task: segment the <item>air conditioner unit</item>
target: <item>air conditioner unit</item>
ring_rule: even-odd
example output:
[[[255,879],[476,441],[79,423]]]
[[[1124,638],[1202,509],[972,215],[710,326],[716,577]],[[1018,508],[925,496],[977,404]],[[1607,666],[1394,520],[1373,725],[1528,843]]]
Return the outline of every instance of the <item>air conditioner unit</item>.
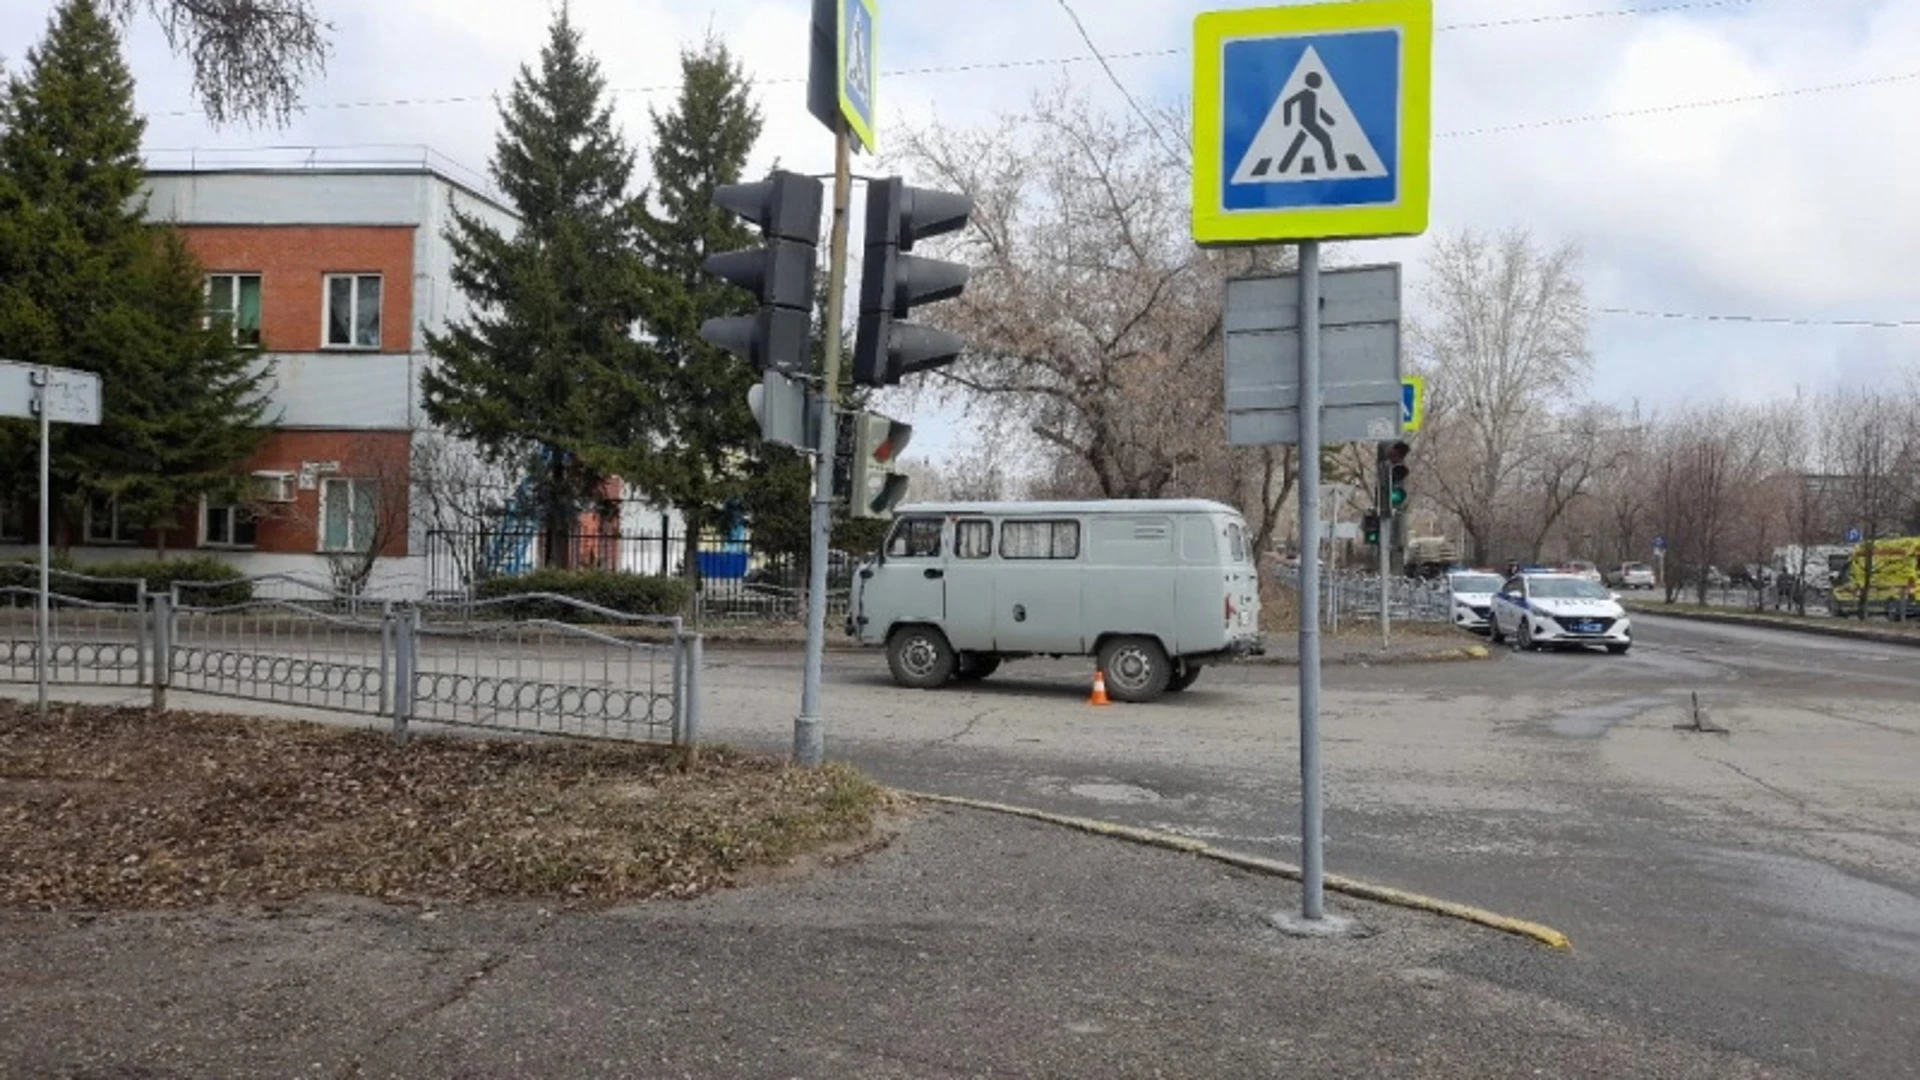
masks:
[[[292,472],[262,471],[253,473],[257,491],[256,497],[259,501],[271,503],[293,503],[296,497],[296,478]]]

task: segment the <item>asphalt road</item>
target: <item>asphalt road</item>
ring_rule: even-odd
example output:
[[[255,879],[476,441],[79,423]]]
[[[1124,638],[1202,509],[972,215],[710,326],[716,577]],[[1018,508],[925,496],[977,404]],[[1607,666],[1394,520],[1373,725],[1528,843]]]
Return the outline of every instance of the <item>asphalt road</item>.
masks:
[[[1920,650],[1637,616],[1638,642],[1631,655],[1497,653],[1491,661],[1326,668],[1322,709],[1329,869],[1549,923],[1573,937],[1579,962],[1462,972],[1655,1031],[1815,1076],[1920,1076],[1920,755]],[[900,787],[979,797],[1170,830],[1239,850],[1298,859],[1297,671],[1269,664],[1210,669],[1187,693],[1152,706],[1088,707],[1088,663],[1011,664],[986,683],[921,694],[892,687],[877,653],[831,654],[825,699],[829,751]],[[710,650],[705,738],[784,751],[798,695],[797,654]],[[1695,696],[1724,735],[1685,731]]]

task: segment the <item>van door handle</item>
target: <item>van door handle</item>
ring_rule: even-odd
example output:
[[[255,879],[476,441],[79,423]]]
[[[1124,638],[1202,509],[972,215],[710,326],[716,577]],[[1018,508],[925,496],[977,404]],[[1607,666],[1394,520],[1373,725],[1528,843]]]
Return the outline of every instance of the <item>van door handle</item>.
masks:
[[[929,568],[923,571],[924,577],[928,579],[941,579],[944,575],[944,571],[937,568]]]

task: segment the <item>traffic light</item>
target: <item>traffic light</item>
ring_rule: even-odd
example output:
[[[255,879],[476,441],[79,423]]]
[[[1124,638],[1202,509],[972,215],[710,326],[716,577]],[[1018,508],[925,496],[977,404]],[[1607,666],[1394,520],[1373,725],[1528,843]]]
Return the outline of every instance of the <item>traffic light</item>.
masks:
[[[1380,508],[1383,516],[1392,516],[1402,508],[1407,499],[1405,483],[1410,471],[1405,462],[1411,448],[1403,441],[1396,441],[1389,444],[1381,444],[1380,467],[1382,494]]]
[[[800,376],[811,368],[811,314],[814,298],[814,278],[823,200],[823,184],[815,178],[780,170],[765,181],[719,186],[712,197],[715,204],[757,225],[766,241],[762,246],[709,255],[701,269],[752,293],[760,306],[754,314],[710,318],[701,325],[700,338],[749,361],[758,370]]]
[[[962,264],[907,254],[917,240],[958,230],[966,226],[974,204],[966,194],[909,187],[898,176],[869,182],[866,199],[865,252],[863,261],[860,306],[854,353],[854,383],[864,386],[896,385],[905,374],[937,368],[953,362],[964,348],[964,340],[956,334],[905,321],[914,306],[960,296],[968,280],[968,268]]]
[[[1378,547],[1381,537],[1381,518],[1379,514],[1369,512],[1363,515],[1362,522],[1362,535],[1364,544]]]
[[[911,437],[912,429],[909,425],[874,413],[854,413],[854,448],[849,470],[848,515],[857,518],[887,518],[906,493],[907,477],[892,469]]]

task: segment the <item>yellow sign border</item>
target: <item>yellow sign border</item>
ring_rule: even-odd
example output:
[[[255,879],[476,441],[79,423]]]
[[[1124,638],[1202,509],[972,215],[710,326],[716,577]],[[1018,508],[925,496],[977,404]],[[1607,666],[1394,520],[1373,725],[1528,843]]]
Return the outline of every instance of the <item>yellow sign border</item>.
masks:
[[[834,0],[836,7],[837,45],[836,92],[842,117],[859,148],[871,154],[876,148],[875,129],[878,125],[863,117],[847,92],[847,47],[849,28],[846,16],[848,0]],[[877,117],[878,70],[877,65],[877,36],[879,20],[879,0],[858,0],[869,16],[870,30],[868,45],[869,86],[869,110]]]
[[[1202,12],[1194,21],[1192,168],[1192,236],[1201,245],[1249,244],[1315,239],[1353,239],[1420,235],[1428,228],[1430,205],[1432,0],[1354,0],[1310,5]],[[1224,116],[1222,54],[1225,43],[1239,39],[1309,35],[1398,28],[1403,46],[1399,109],[1398,202],[1389,206],[1305,208],[1228,211],[1221,206],[1221,146]]]
[[[1410,418],[1403,423],[1402,428],[1403,433],[1414,433],[1419,431],[1423,425],[1426,408],[1426,378],[1420,375],[1405,375],[1402,380],[1403,384],[1412,386],[1414,392],[1413,405]]]

